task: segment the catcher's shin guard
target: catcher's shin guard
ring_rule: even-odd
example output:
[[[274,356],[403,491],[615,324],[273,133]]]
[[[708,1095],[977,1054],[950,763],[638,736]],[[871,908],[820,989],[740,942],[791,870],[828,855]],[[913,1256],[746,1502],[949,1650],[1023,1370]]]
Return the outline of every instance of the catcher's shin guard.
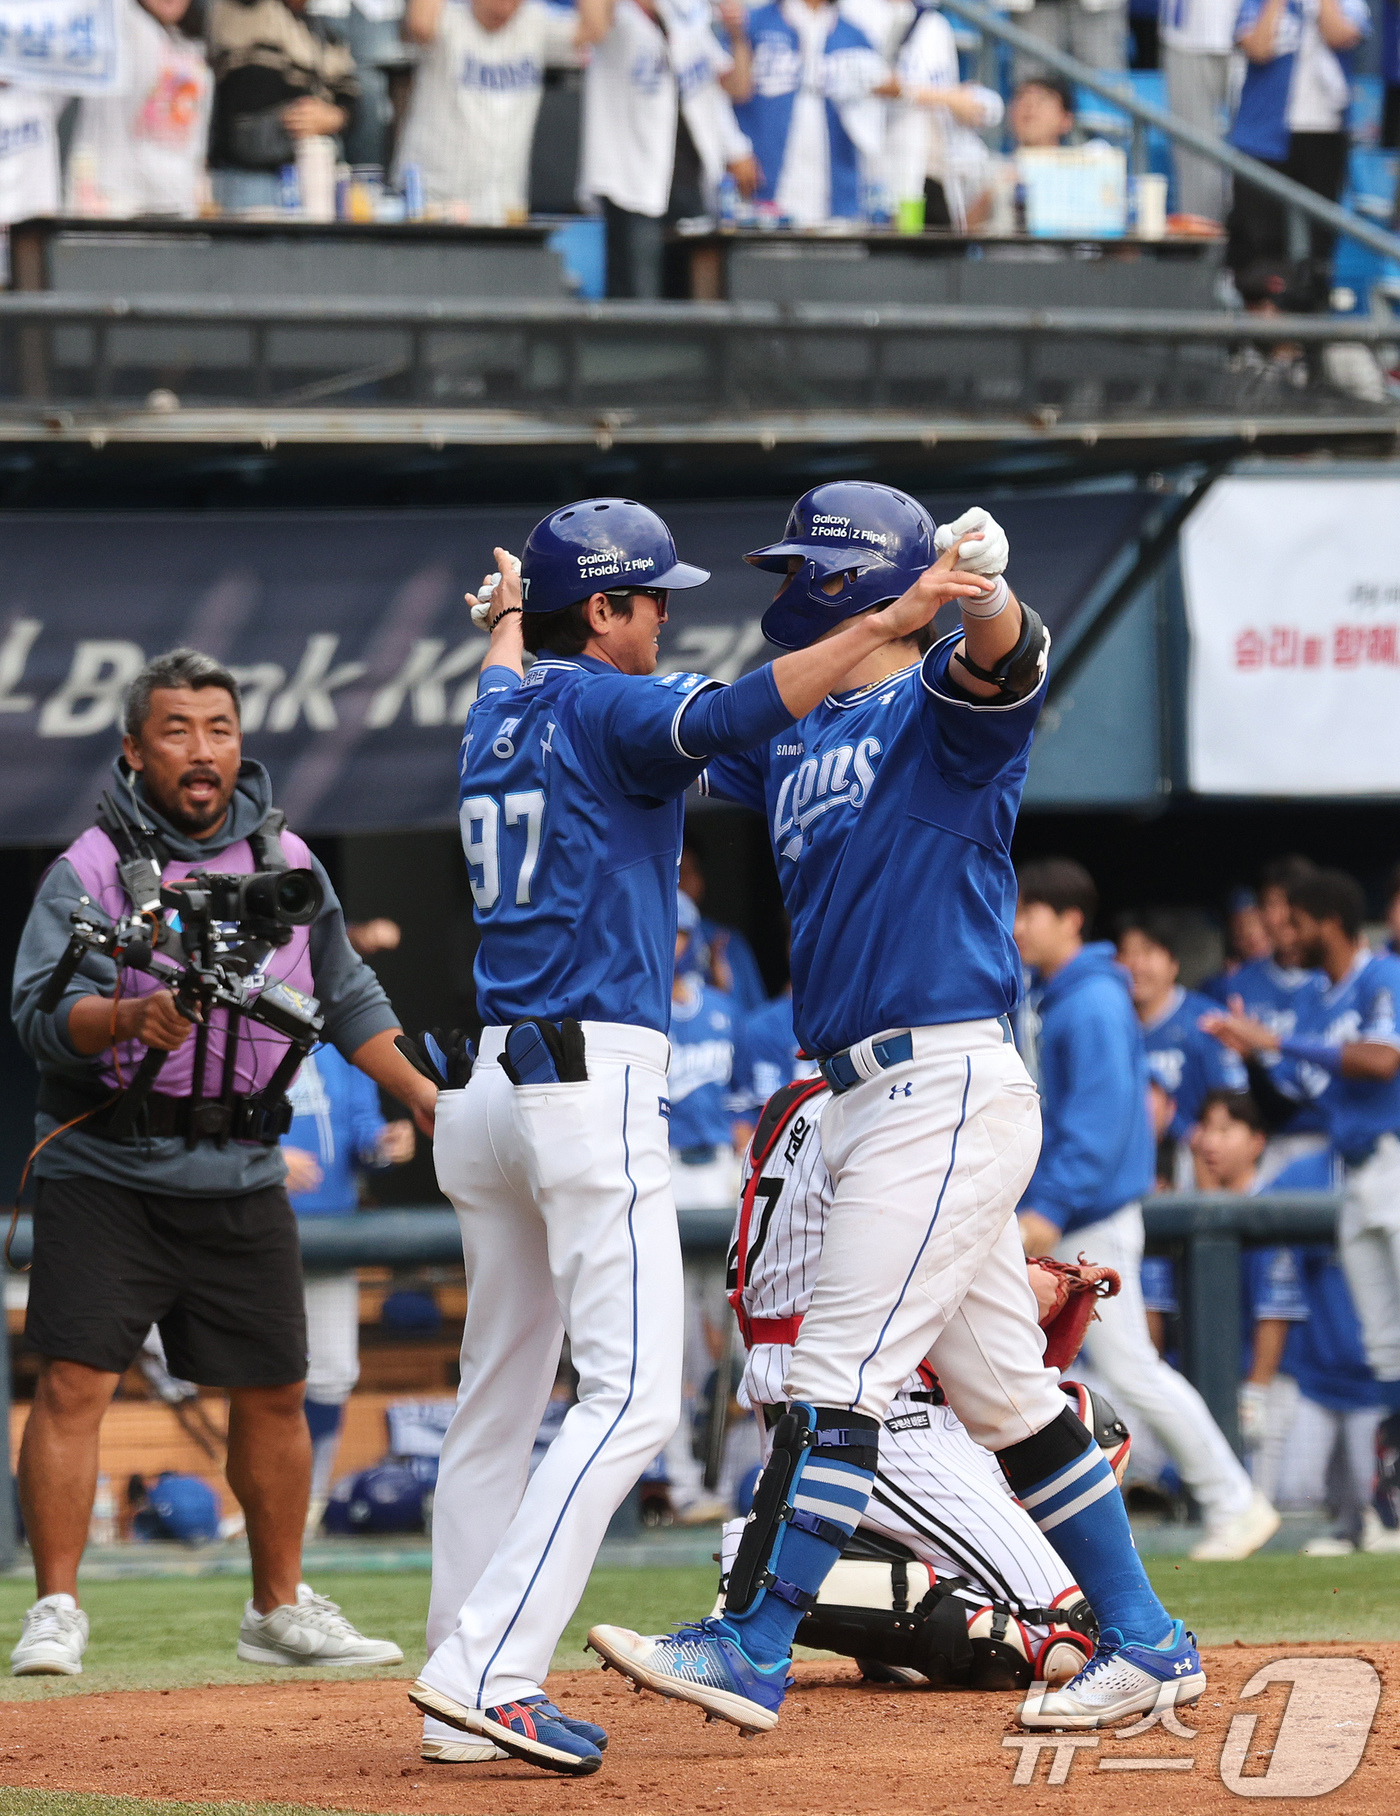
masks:
[[[752,1507],[727,1581],[726,1614],[732,1620],[753,1616],[770,1593],[802,1613],[815,1602],[820,1576],[810,1589],[783,1576],[778,1564],[788,1535],[802,1533],[839,1554],[860,1518],[878,1451],[878,1423],[862,1415],[794,1403],[773,1427],[771,1455],[758,1482]],[[803,1476],[815,1463],[816,1473],[803,1490]],[[820,1467],[828,1459],[833,1468]]]
[[[985,1592],[960,1577],[937,1579],[932,1568],[911,1558],[882,1561],[844,1556],[827,1577],[815,1603],[797,1630],[798,1643],[856,1658],[864,1674],[878,1681],[899,1681],[903,1673],[916,1673],[931,1688],[994,1690],[1026,1689],[1038,1675],[1058,1683],[1074,1676],[1092,1654],[1095,1631],[1091,1612],[1076,1588],[1065,1592],[1053,1608],[1017,1607],[987,1599]]]

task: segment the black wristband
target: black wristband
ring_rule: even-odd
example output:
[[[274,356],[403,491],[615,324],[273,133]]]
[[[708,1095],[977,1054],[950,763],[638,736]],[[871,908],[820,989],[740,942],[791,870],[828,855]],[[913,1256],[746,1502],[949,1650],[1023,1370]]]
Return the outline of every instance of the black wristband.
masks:
[[[496,627],[506,616],[514,614],[523,615],[523,607],[518,605],[511,607],[504,608],[489,621],[488,630],[493,631]]]

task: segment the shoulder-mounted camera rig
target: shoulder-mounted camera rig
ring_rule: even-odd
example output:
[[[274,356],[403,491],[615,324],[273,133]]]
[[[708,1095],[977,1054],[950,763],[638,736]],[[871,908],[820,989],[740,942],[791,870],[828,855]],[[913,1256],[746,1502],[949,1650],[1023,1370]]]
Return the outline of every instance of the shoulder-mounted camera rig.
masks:
[[[41,1012],[52,1013],[84,958],[90,953],[109,957],[118,970],[143,971],[163,982],[195,1029],[194,1081],[185,1127],[187,1146],[209,1138],[224,1146],[230,1138],[274,1144],[291,1124],[286,1089],[323,1030],[324,1018],[316,999],[264,974],[268,957],[318,916],[325,896],[312,869],[289,867],[280,844],[281,819],[252,841],[259,869],[246,875],[199,871],[163,882],[160,854],[153,841],[141,837],[104,797],[98,821],[118,848],[120,876],[134,909],[113,922],[89,900],[70,916],[75,931],[39,1002]],[[244,1018],[274,1030],[290,1043],[271,1078],[258,1092],[240,1099],[234,1093],[239,1027]],[[105,1133],[113,1139],[133,1135],[168,1052],[152,1047],[105,1119]],[[203,1093],[211,1014],[218,1007],[228,1011],[220,1095],[206,1100]]]

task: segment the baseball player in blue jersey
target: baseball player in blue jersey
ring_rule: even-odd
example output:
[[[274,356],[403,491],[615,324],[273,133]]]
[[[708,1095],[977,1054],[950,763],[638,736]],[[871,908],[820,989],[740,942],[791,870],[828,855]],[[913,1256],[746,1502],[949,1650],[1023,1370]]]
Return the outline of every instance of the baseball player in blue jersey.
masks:
[[[1048,640],[1041,622],[1006,586],[1006,535],[980,510],[941,531],[913,498],[867,481],[821,485],[796,504],[782,539],[747,559],[784,577],[763,628],[780,646],[822,648],[893,598],[943,550],[934,571],[980,572],[984,583],[961,600],[962,628],[925,649],[915,637],[852,665],[813,711],[746,757],[718,759],[706,772],[711,790],[765,812],[791,922],[794,1026],[834,1093],[823,1119],[823,1147],[834,1190],[817,1282],[792,1353],[773,1445],[729,1579],[725,1612],[663,1637],[598,1626],[589,1641],[632,1680],[753,1731],[773,1728],[784,1699],[793,1634],[866,1508],[874,1479],[881,1422],[898,1387],[927,1355],[971,1438],[997,1453],[1009,1483],[1082,1586],[1100,1623],[1100,1648],[1085,1670],[1021,1719],[1045,1726],[1091,1727],[1155,1705],[1160,1694],[1191,1700],[1205,1684],[1194,1645],[1158,1602],[1137,1558],[1111,1467],[1048,1371],[1013,1211],[1040,1145],[1037,1095],[1009,1036],[1022,973],[1010,933],[1015,887],[1008,851],[1046,671]]]
[[[1117,956],[1131,978],[1133,1001],[1142,1029],[1150,1075],[1173,1101],[1176,1109],[1167,1133],[1177,1142],[1187,1142],[1197,1122],[1207,1093],[1218,1090],[1244,1091],[1248,1082],[1240,1058],[1199,1027],[1201,1017],[1219,1006],[1204,996],[1181,986],[1177,927],[1174,917],[1162,910],[1127,917],[1118,927]]]
[[[1262,871],[1259,890],[1259,912],[1272,949],[1271,955],[1242,965],[1229,979],[1223,1006],[1271,1029],[1281,1040],[1290,1037],[1315,1014],[1316,1002],[1328,985],[1322,973],[1301,964],[1288,898],[1289,887],[1317,872],[1310,860],[1296,855],[1272,860]],[[1267,1184],[1296,1159],[1327,1151],[1326,1122],[1321,1110],[1304,1095],[1290,1114],[1277,1118],[1259,1168],[1259,1178]],[[1279,1065],[1278,1053],[1264,1051],[1255,1058],[1268,1069]]]
[[[1362,933],[1366,904],[1361,886],[1345,873],[1326,869],[1295,882],[1288,892],[1301,963],[1322,971],[1327,982],[1291,1035],[1281,1036],[1263,1022],[1233,1012],[1207,1018],[1207,1027],[1245,1056],[1274,1055],[1283,1061],[1269,1077],[1292,1093],[1305,1092],[1325,1119],[1331,1143],[1344,1164],[1344,1197],[1338,1232],[1341,1256],[1361,1324],[1368,1362],[1392,1411],[1400,1409],[1400,1033],[1395,1006],[1400,999],[1400,957],[1370,950]],[[1251,1074],[1257,1093],[1261,1083],[1257,1069]]]
[[[682,891],[677,898],[678,920],[676,975],[672,994],[668,1082],[672,1187],[678,1212],[728,1210],[736,1194],[740,1168],[734,1077],[739,1014],[735,998],[708,981],[702,969],[706,956],[700,941],[701,917],[695,902]],[[684,1412],[679,1428],[665,1450],[666,1479],[672,1514],[683,1525],[723,1518],[730,1510],[727,1502],[705,1492],[702,1469],[692,1442],[695,1405],[713,1368],[712,1337],[726,1328],[728,1318],[722,1262],[711,1256],[685,1256]]]
[[[424,1714],[476,1742],[550,1769],[585,1774],[601,1765],[602,1729],[563,1718],[539,1690],[559,1636],[579,1599],[610,1516],[679,1423],[683,1278],[667,1154],[667,1069],[684,791],[710,760],[767,743],[815,706],[850,668],[925,625],[943,602],[982,592],[982,583],[944,569],[914,574],[893,605],[723,687],[698,675],[653,673],[670,591],[699,585],[708,575],[678,560],[669,530],[653,512],[624,499],[591,499],[557,510],[533,529],[518,566],[504,549],[488,607],[491,641],[460,753],[460,821],[481,943],[474,964],[483,1039],[469,1083],[444,1091],[434,1150],[440,1184],[460,1214],[468,1291],[458,1408],[444,1445],[436,1497],[428,1662],[411,1695]],[[527,1488],[530,1453],[567,1331],[580,1394]],[[522,676],[524,649],[539,657]]]

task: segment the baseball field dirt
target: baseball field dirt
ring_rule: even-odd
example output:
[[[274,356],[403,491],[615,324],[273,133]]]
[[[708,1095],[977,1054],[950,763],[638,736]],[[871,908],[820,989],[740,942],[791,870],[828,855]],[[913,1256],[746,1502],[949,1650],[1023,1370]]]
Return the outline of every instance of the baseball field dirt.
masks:
[[[584,1779],[562,1779],[516,1763],[431,1767],[420,1763],[405,1681],[307,1682],[106,1693],[0,1706],[0,1782],[14,1787],[203,1802],[266,1802],[361,1812],[512,1816],[612,1810],[695,1816],[696,1812],[764,1811],[766,1816],[870,1816],[1025,1809],[1124,1816],[1238,1809],[1240,1796],[1265,1795],[1273,1807],[1301,1808],[1300,1791],[1312,1809],[1355,1816],[1393,1816],[1400,1763],[1400,1643],[1233,1646],[1207,1650],[1210,1688],[1184,1720],[1194,1739],[1153,1728],[1135,1737],[1029,1753],[1014,1720],[1018,1699],[1010,1694],[950,1694],[866,1688],[844,1661],[798,1664],[798,1683],[775,1733],[749,1742],[690,1708],[633,1693],[613,1673],[556,1673],[548,1687],[567,1709],[606,1724],[612,1743],[601,1772]],[[1222,1783],[1222,1750],[1227,1777],[1259,1778],[1273,1769],[1275,1784],[1235,1790]],[[1291,1686],[1284,1660],[1330,1661]],[[1245,1702],[1238,1693],[1266,1666],[1278,1676]],[[1362,1762],[1344,1782],[1335,1781],[1360,1752]],[[1250,1735],[1236,1718],[1258,1713]]]

